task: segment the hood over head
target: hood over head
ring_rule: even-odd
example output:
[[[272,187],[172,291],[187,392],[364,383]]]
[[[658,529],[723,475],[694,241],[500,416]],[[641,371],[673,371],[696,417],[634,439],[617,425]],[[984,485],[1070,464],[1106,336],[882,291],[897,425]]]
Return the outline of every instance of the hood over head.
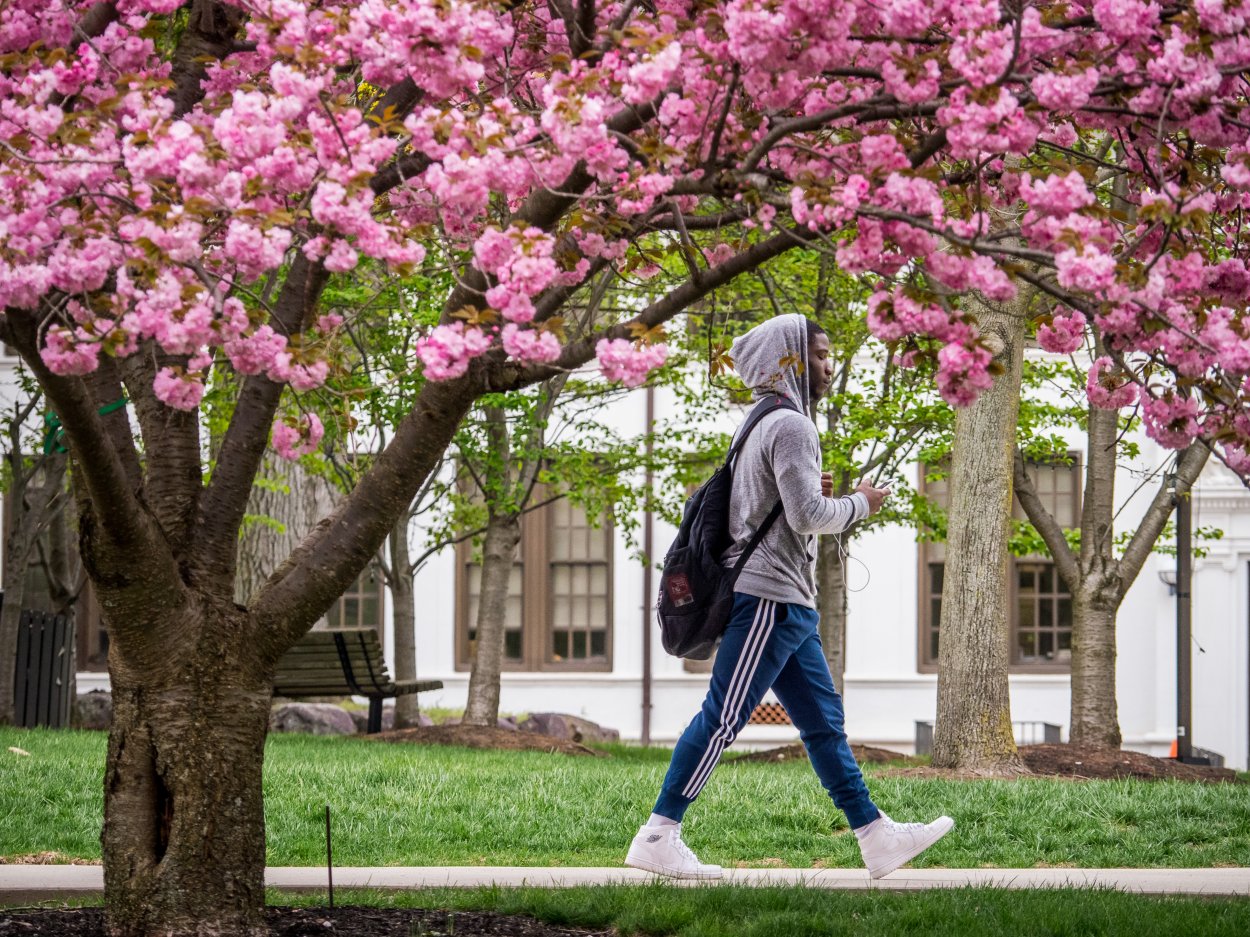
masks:
[[[811,404],[808,379],[806,371],[808,354],[807,321],[805,316],[796,313],[777,316],[758,325],[733,341],[731,351],[734,368],[756,399],[775,393],[786,397],[798,405],[802,412],[809,413]]]

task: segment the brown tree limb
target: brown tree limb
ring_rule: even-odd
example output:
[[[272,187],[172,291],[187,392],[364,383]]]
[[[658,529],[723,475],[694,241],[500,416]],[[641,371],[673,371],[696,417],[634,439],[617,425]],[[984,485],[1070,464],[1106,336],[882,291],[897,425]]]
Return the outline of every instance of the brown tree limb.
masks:
[[[595,347],[600,340],[631,337],[630,326],[637,325],[652,327],[668,320],[698,299],[743,273],[748,272],[792,248],[801,246],[817,236],[805,228],[784,229],[724,262],[703,272],[700,284],[688,280],[647,307],[631,320],[608,327],[582,339],[566,345],[559,359],[552,364],[521,367],[503,366],[499,381],[491,380],[490,385],[493,390],[513,390],[533,384],[582,365],[594,357]]]
[[[1126,590],[1136,578],[1154,546],[1174,508],[1175,498],[1190,497],[1191,488],[1205,465],[1211,451],[1206,441],[1198,440],[1181,452],[1177,462],[1175,492],[1170,491],[1165,479],[1161,484],[1118,563],[1122,588]]]
[[[207,62],[224,59],[235,51],[235,37],[247,14],[242,9],[216,0],[192,0],[188,21],[173,57],[171,76],[173,83],[174,118],[179,118],[190,112],[204,96],[203,82],[207,75]]]
[[[189,532],[195,517],[202,486],[202,475],[198,413],[173,409],[162,403],[155,395],[153,384],[158,368],[169,362],[186,360],[161,353],[153,341],[140,351],[121,360],[121,368],[127,393],[137,416],[144,444],[145,466],[143,481],[143,497],[176,552],[190,542]]]
[[[1080,588],[1081,571],[1075,555],[1067,542],[1062,528],[1043,504],[1026,472],[1022,452],[1017,448],[1014,455],[1013,476],[1015,494],[1029,519],[1043,539],[1051,553],[1057,570],[1070,592],[1075,594]]]
[[[254,478],[268,444],[269,430],[286,384],[272,381],[262,373],[246,377],[221,446],[211,479],[201,499],[197,525],[199,530],[192,559],[193,568],[223,594],[232,594],[237,557],[235,546]],[[289,335],[299,331],[311,317],[328,277],[323,265],[309,262],[301,253],[297,253],[275,305],[271,321],[276,332]]]

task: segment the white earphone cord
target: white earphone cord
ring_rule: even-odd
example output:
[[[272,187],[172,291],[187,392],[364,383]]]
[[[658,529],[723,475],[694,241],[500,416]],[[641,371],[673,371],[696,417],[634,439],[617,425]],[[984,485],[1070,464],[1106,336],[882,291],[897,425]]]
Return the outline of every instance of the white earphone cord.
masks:
[[[864,591],[871,582],[871,572],[865,563],[857,557],[849,555],[845,550],[839,535],[834,535],[834,540],[837,546],[838,558],[842,570],[847,593],[856,593]],[[846,563],[848,559],[859,564],[865,571],[867,577],[864,585],[856,589],[850,588]]]

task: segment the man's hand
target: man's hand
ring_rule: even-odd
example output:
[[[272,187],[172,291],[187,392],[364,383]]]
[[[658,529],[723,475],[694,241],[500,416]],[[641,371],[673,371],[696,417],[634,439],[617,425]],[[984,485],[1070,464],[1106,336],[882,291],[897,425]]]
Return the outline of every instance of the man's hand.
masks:
[[[833,492],[833,477],[831,472],[821,472],[821,489],[823,497],[831,497]]]
[[[864,494],[868,501],[869,509],[869,515],[876,513],[880,508],[886,497],[891,493],[888,487],[880,488],[876,488],[867,480],[862,480],[854,491]]]

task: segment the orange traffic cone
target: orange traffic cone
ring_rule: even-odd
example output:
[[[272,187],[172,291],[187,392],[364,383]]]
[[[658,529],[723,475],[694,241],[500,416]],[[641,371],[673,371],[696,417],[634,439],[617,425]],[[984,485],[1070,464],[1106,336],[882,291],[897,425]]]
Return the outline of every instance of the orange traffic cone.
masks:
[[[1174,739],[1171,745],[1170,753],[1169,757],[1175,760],[1178,756],[1178,740]]]

